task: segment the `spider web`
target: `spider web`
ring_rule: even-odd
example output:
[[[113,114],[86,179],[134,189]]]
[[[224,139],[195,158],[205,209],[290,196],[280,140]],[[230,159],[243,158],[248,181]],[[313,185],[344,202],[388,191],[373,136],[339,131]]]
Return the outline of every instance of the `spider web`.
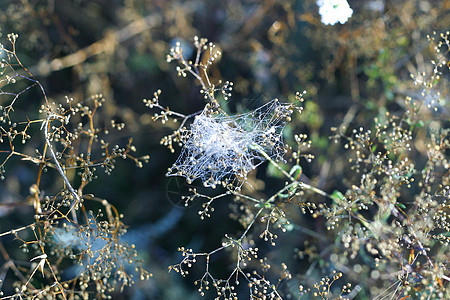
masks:
[[[291,104],[283,104],[275,99],[251,112],[233,116],[229,116],[219,108],[215,108],[207,105],[201,114],[197,116],[191,126],[190,130],[186,130],[183,135],[184,146],[180,155],[177,160],[169,170],[166,176],[183,176],[189,184],[199,178],[205,187],[215,187],[219,185],[227,186],[232,185],[239,187],[243,184],[248,173],[262,163],[269,157],[278,161],[282,159],[285,152],[282,136],[282,131],[293,110]]]

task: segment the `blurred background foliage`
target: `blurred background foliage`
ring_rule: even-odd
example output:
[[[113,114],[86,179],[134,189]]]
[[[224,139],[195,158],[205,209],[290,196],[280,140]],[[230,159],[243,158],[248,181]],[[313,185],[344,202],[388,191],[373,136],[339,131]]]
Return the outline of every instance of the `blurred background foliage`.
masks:
[[[219,245],[225,233],[240,232],[240,225],[228,217],[232,211],[226,201],[218,201],[211,218],[199,220],[197,202],[186,208],[179,198],[185,188],[184,181],[163,176],[177,157],[158,143],[171,130],[151,120],[153,112],[145,108],[142,101],[161,88],[160,102],[173,110],[188,114],[201,110],[205,104],[198,92],[200,87],[190,78],[178,78],[174,66],[165,61],[169,48],[179,41],[185,54],[193,51],[192,40],[195,35],[208,38],[224,53],[210,73],[213,80],[224,79],[234,81],[234,92],[227,104],[229,111],[240,113],[259,106],[276,97],[284,101],[292,101],[296,91],[307,91],[305,109],[286,129],[285,138],[288,144],[293,144],[293,133],[307,133],[312,140],[310,151],[316,158],[310,163],[302,165],[304,175],[318,187],[330,193],[336,190],[345,191],[356,175],[347,165],[348,155],[339,144],[333,144],[329,138],[332,127],[338,127],[344,122],[347,127],[373,128],[373,118],[388,111],[394,114],[402,112],[405,96],[419,96],[422,88],[413,86],[410,74],[428,73],[432,50],[426,35],[450,29],[450,1],[400,0],[348,1],[354,12],[347,24],[332,26],[322,25],[315,1],[253,0],[205,1],[149,0],[4,0],[0,3],[0,37],[4,42],[7,32],[19,33],[16,52],[24,64],[41,83],[52,102],[63,103],[66,95],[75,99],[85,99],[100,92],[106,98],[101,118],[127,123],[126,128],[113,138],[120,141],[133,137],[138,154],[150,154],[150,162],[139,170],[133,163],[119,161],[112,175],[98,174],[99,178],[86,187],[86,191],[107,199],[124,215],[124,223],[129,225],[128,239],[135,244],[153,278],[126,289],[123,295],[113,295],[118,299],[198,299],[199,295],[191,281],[201,276],[202,270],[192,270],[192,277],[183,278],[176,274],[167,272],[167,266],[180,260],[177,247],[184,246],[208,251]],[[295,252],[284,236],[280,238],[276,254],[280,261],[289,261],[302,282],[311,284],[330,274],[330,247],[336,236],[326,231],[324,219],[314,219],[306,215],[295,215],[295,222],[319,235],[311,241],[308,235],[297,232]],[[15,159],[6,165],[7,178],[0,182],[0,201],[18,203],[16,208],[2,209],[1,232],[5,231],[33,217],[33,209],[24,201],[35,178],[35,170]],[[15,108],[15,116],[35,118],[42,100],[31,95]],[[255,178],[255,184],[266,184],[262,191],[267,193],[284,183],[273,177],[268,178],[263,165]],[[429,113],[429,119],[448,120],[449,115],[448,106],[438,106],[438,111]],[[224,258],[214,264],[215,273],[225,273],[231,262]],[[38,139],[24,145],[23,153],[31,153],[43,146]],[[425,154],[425,147],[418,145],[417,160]],[[2,240],[3,245],[9,249],[10,241]],[[363,291],[358,297],[368,297],[369,292]],[[358,277],[349,277],[356,284]],[[51,188],[52,182],[46,182],[46,187]]]

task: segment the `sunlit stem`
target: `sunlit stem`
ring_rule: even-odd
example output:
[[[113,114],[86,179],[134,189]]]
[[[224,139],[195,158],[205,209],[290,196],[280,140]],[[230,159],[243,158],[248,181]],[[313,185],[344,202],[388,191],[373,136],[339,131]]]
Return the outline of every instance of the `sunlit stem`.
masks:
[[[261,154],[273,165],[280,171],[290,180],[294,183],[298,183],[301,188],[310,190],[318,194],[327,197],[331,197],[328,194],[320,189],[300,181],[296,180],[287,172],[275,161],[258,145],[253,145],[253,148],[259,152]]]

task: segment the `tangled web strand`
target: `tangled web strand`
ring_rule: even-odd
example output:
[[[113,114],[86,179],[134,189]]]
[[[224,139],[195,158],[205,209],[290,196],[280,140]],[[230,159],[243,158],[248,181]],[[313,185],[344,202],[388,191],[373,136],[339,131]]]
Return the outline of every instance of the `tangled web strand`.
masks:
[[[283,104],[275,99],[252,112],[233,116],[229,116],[219,108],[208,104],[200,115],[196,117],[190,129],[185,131],[183,136],[184,146],[178,159],[168,171],[167,176],[184,176],[189,184],[199,178],[205,187],[215,187],[219,185],[241,187],[248,173],[262,163],[269,157],[278,161],[282,159],[285,152],[282,136],[282,130],[293,112],[292,104]]]

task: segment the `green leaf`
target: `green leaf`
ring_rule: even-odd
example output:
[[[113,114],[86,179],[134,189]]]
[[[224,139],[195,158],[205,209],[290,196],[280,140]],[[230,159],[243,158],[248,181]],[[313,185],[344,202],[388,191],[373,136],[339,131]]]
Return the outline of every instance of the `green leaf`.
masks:
[[[298,180],[300,177],[302,173],[302,169],[301,166],[297,165],[296,165],[294,166],[293,166],[289,172],[289,173],[294,179]]]
[[[331,198],[332,198],[334,202],[340,202],[345,200],[345,197],[340,191],[336,190],[331,194]]]
[[[376,148],[377,150],[377,145],[373,145],[371,148],[371,153],[375,153]]]
[[[278,178],[282,178],[285,176],[276,166],[271,163],[269,163],[267,169],[267,175],[271,177]],[[278,165],[285,170],[286,170],[286,168],[284,164],[279,163]]]
[[[396,205],[401,208],[404,209],[406,209],[406,206],[405,205],[401,203],[397,203]]]

